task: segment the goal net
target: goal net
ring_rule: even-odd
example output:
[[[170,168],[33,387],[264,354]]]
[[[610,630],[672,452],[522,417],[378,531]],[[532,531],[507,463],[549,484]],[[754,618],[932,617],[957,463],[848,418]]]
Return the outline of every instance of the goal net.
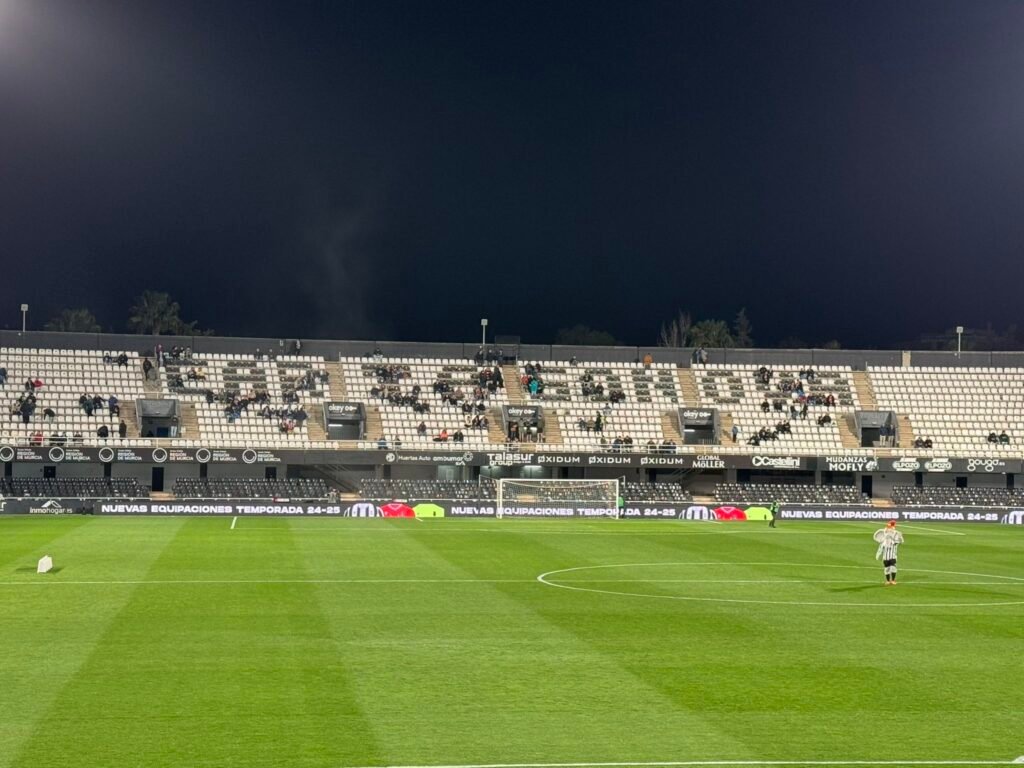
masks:
[[[496,483],[496,499],[497,517],[514,516],[597,516],[619,517],[620,483],[619,479],[603,480],[506,479],[499,479]]]

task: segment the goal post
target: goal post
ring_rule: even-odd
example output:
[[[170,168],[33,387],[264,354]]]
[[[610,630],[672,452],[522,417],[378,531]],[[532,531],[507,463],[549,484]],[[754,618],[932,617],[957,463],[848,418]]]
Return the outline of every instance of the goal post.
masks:
[[[513,507],[526,507],[538,509],[561,509],[573,507],[595,510],[607,510],[606,516],[619,518],[621,485],[619,479],[584,480],[580,479],[536,479],[502,478],[496,480],[496,517],[503,518],[506,509]]]

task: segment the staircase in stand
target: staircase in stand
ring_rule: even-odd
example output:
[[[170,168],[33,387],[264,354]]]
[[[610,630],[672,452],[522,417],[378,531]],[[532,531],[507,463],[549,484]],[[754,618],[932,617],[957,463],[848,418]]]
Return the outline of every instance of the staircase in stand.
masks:
[[[506,440],[506,435],[504,431],[503,416],[500,408],[491,408],[487,410],[488,426],[488,441],[495,444],[503,444]]]
[[[720,431],[718,437],[719,443],[723,445],[730,445],[733,443],[732,434],[732,429],[734,424],[734,420],[731,413],[726,411],[719,411]],[[743,440],[744,436],[741,434],[738,440]]]
[[[864,371],[853,371],[853,382],[857,397],[860,409],[866,411],[874,411],[878,409],[877,402],[868,374]]]
[[[859,438],[856,433],[856,427],[854,413],[843,413],[841,414],[836,414],[836,421],[842,445],[844,449],[856,449],[861,447]]]
[[[310,406],[307,412],[309,417],[306,421],[306,427],[310,441],[322,442],[327,440],[326,429],[324,421],[323,405],[318,403]]]
[[[366,433],[364,437],[365,440],[376,442],[383,436],[383,431],[382,420],[379,407],[374,405],[366,404]]]
[[[903,414],[897,414],[897,420],[898,440],[897,447],[902,448],[912,448],[916,436],[915,435],[909,417]]]
[[[681,387],[682,403],[683,407],[694,407],[699,406],[701,402],[697,383],[695,375],[692,369],[688,368],[677,368],[677,378]]]
[[[200,440],[200,434],[198,418],[195,407],[193,403],[179,401],[181,412],[181,433],[179,436],[189,440]]]
[[[120,411],[120,418],[126,423],[127,429],[127,438],[137,438],[140,436],[139,423],[135,401],[123,401],[119,403]]]
[[[151,399],[162,397],[162,391],[158,371],[158,369],[154,367],[151,372],[151,378],[146,378],[145,373],[142,367],[142,363],[140,360],[139,365],[139,374],[143,381],[143,386],[146,396]]]
[[[527,400],[520,381],[518,369],[516,365],[501,365],[501,367],[506,393],[510,404],[525,404]]]
[[[559,445],[564,444],[559,417],[553,408],[551,411],[545,411],[544,428],[544,442],[548,444],[554,444]]]
[[[678,415],[676,411],[664,411],[661,415],[662,432],[665,440],[672,440],[678,445],[682,445],[683,440],[679,430]]]
[[[342,370],[341,364],[337,362],[326,362],[324,368],[329,375],[328,383],[331,395],[331,400],[336,401],[347,401],[347,391],[345,379]]]

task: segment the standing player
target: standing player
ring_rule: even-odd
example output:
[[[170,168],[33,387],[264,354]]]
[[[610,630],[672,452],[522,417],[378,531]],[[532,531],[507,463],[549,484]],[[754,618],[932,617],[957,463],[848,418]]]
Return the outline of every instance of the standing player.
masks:
[[[776,521],[779,515],[779,510],[780,506],[778,501],[773,501],[769,508],[770,514],[769,528],[776,528]]]
[[[897,585],[897,549],[904,541],[902,533],[896,530],[896,520],[889,520],[885,527],[875,532],[873,538],[879,545],[876,555],[876,560],[881,559],[883,563],[886,585]]]

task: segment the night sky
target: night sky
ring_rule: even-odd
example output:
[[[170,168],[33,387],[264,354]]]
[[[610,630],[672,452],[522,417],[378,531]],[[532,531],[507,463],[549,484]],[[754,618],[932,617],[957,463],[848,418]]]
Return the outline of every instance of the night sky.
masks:
[[[1024,2],[898,2],[423,2],[245,2],[0,0],[0,328],[20,325],[19,303],[31,303],[30,326],[38,327],[64,307],[88,306],[111,330],[123,330],[130,300],[145,288],[170,291],[182,304],[184,317],[227,335],[473,341],[485,315],[492,331],[549,343],[559,328],[582,322],[632,344],[654,344],[660,324],[682,307],[697,317],[731,318],[746,305],[760,345],[797,335],[813,344],[837,337],[846,346],[884,347],[957,324],[1005,326],[1018,320],[1024,264]]]

